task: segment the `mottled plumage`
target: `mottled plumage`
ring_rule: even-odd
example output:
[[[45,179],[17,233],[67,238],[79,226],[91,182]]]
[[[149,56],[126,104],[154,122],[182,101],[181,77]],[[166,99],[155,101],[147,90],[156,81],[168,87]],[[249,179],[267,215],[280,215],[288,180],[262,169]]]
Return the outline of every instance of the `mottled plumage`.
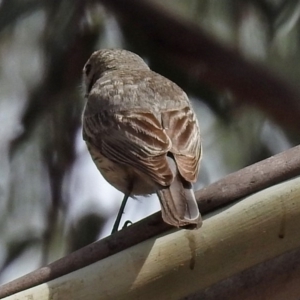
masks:
[[[201,152],[200,132],[196,118],[187,96],[182,89],[166,78],[152,71],[138,55],[125,50],[101,50],[92,54],[85,66],[83,71],[84,77],[86,104],[83,116],[83,137],[95,163],[106,180],[119,190],[128,195],[145,195],[157,192],[162,208],[162,215],[165,222],[177,227],[198,228],[201,224],[201,218],[194,196],[191,183],[196,181],[198,175]]]

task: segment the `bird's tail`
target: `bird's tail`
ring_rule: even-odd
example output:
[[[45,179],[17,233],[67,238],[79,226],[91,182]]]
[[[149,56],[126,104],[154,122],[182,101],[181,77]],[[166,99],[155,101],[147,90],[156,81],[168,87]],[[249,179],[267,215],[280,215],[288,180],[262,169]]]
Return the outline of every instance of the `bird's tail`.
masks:
[[[188,229],[195,229],[201,227],[202,223],[202,219],[198,207],[194,194],[191,183],[184,180],[178,171],[175,161],[172,158],[168,157],[169,164],[174,176],[174,179],[171,185],[158,190],[157,194],[160,201],[162,212],[162,217],[165,222],[173,226]]]

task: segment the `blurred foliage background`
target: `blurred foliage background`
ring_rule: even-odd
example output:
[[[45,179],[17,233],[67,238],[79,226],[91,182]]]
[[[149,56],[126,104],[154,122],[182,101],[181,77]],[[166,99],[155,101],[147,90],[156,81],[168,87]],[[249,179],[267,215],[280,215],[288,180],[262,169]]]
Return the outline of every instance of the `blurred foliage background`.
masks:
[[[203,137],[204,153],[199,181],[195,186],[195,190],[215,181],[229,173],[298,144],[298,135],[275,123],[263,112],[250,105],[244,105],[227,90],[219,90],[203,83],[195,82],[158,54],[150,39],[141,39],[140,28],[125,26],[101,1],[65,0],[0,0],[0,230],[0,283],[4,283],[61,257],[68,253],[109,234],[122,198],[121,194],[104,181],[91,160],[81,136],[81,115],[84,105],[81,87],[81,69],[93,51],[102,48],[124,48],[140,54],[150,65],[152,69],[170,78],[185,90],[192,100],[199,119]],[[300,78],[300,21],[300,1],[270,0],[168,0],[163,2],[163,9],[181,19],[192,21],[210,37],[241,54],[248,60],[264,66],[291,84],[297,86]],[[123,221],[128,219],[135,221],[159,210],[159,204],[155,196],[130,200]]]

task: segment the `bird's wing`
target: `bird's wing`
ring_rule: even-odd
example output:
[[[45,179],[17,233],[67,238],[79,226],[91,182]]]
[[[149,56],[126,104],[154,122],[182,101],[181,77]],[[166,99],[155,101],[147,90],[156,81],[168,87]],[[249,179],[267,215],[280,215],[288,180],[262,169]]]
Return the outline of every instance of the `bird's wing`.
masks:
[[[198,176],[201,154],[201,143],[199,127],[194,113],[188,105],[181,109],[170,110],[162,114],[162,120],[166,133],[172,142],[172,147],[170,151],[174,156],[179,172],[184,179],[190,182],[195,182]]]
[[[100,153],[112,161],[119,164],[121,163],[133,167],[146,174],[155,182],[163,186],[170,185],[173,179],[173,175],[169,167],[165,156],[171,147],[171,142],[161,124],[154,115],[148,112],[119,111],[116,113],[112,111],[107,111],[103,110],[93,115],[89,114],[83,117],[83,138],[90,143],[100,151]]]

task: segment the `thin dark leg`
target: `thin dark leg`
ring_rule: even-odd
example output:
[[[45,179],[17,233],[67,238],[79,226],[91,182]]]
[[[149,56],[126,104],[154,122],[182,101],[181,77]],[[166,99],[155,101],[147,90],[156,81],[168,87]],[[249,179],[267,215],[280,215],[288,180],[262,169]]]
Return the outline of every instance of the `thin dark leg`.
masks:
[[[111,235],[112,234],[118,231],[118,230],[123,213],[128,199],[129,198],[129,194],[125,194],[120,208],[116,219],[113,227],[112,231]]]

